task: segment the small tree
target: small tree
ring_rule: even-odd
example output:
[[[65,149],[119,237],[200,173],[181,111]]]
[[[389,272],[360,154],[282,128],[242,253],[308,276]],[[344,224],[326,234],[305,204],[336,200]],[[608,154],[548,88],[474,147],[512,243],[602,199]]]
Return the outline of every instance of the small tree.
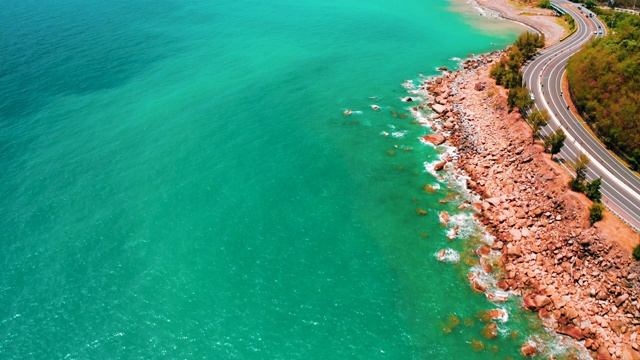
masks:
[[[566,135],[561,128],[556,131],[547,138],[544,141],[545,150],[549,152],[550,154],[554,155],[560,152],[560,151],[563,146],[565,138],[566,140]]]
[[[586,175],[587,167],[590,161],[588,157],[583,153],[580,153],[576,158],[573,163],[573,166],[576,172],[576,179],[579,179],[580,181],[584,181],[586,177]]]
[[[550,118],[549,113],[545,110],[533,110],[527,120],[532,127],[533,131],[533,137],[535,138],[539,136],[540,131],[548,122]]]
[[[520,87],[514,87],[509,89],[508,96],[508,101],[509,111],[512,111],[514,107],[518,107],[522,111],[528,108],[533,104],[533,100],[530,98],[528,90],[524,87],[518,86]]]
[[[585,184],[585,193],[587,197],[591,200],[595,202],[600,202],[601,198],[600,185],[601,187],[601,178],[598,178],[594,180]]]
[[[633,258],[636,260],[640,261],[640,244],[636,246],[635,246],[633,250]]]
[[[591,10],[591,9],[595,8],[598,4],[593,0],[586,0],[584,3],[586,8]]]
[[[576,177],[568,182],[571,189],[578,192],[585,192],[586,190],[585,180],[586,176],[587,166],[589,162],[589,158],[581,152],[573,162],[572,165],[576,172]]]
[[[602,220],[603,217],[602,212],[603,214],[604,206],[600,203],[596,202],[595,201],[589,209],[590,215],[589,217],[590,225],[592,225],[597,222]]]

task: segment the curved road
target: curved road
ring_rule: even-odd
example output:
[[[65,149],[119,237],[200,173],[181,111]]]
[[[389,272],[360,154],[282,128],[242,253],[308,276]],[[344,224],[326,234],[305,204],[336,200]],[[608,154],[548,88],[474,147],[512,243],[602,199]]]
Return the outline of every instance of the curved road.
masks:
[[[615,213],[637,231],[640,231],[640,179],[606,150],[604,146],[588,132],[583,125],[568,108],[568,96],[562,92],[561,86],[567,60],[592,38],[606,35],[606,28],[594,14],[592,18],[586,16],[590,13],[587,9],[578,10],[576,6],[569,3],[554,2],[574,18],[577,28],[576,32],[564,41],[541,51],[539,55],[524,66],[523,78],[535,98],[535,107],[539,109],[547,109],[552,117],[547,126],[541,130],[541,134],[547,136],[561,127],[567,136],[559,157],[571,162],[582,152],[591,159],[588,166],[587,179],[591,180],[602,177],[601,191],[603,195],[603,202]]]

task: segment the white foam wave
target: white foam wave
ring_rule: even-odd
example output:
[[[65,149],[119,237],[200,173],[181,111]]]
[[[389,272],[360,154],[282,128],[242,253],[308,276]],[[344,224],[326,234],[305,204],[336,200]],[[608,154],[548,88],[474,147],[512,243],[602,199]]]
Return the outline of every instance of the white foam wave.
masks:
[[[442,160],[435,160],[437,161],[429,162],[424,162],[423,165],[425,171],[437,179],[441,181],[445,181],[445,178],[435,171],[435,164],[436,164]]]
[[[435,256],[439,261],[444,262],[453,263],[457,263],[460,261],[460,257],[459,253],[452,249],[448,248],[444,249],[442,249],[438,251],[435,255]]]
[[[473,214],[467,213],[460,213],[450,216],[450,219],[449,223],[454,226],[459,226],[458,233],[458,237],[467,237],[477,233],[478,230],[476,226],[475,220],[472,215]]]
[[[470,270],[470,278],[477,279],[483,284],[487,286],[488,290],[490,287],[491,289],[496,288],[497,279],[491,274],[485,272],[483,268],[479,265],[474,265]]]
[[[403,87],[407,89],[413,89],[415,88],[415,84],[414,84],[413,80],[405,80],[402,84]]]
[[[569,353],[573,353],[580,359],[589,360],[593,360],[586,348],[579,342],[571,338],[559,335],[550,331],[546,331],[553,339],[553,341],[546,341],[538,336],[531,336],[527,339],[527,343],[531,344],[537,349],[539,353],[545,357],[554,358],[565,355]]]
[[[392,137],[397,138],[402,138],[406,135],[407,131],[396,131],[391,134]]]
[[[518,295],[515,292],[511,291],[505,291],[499,288],[495,287],[490,289],[485,292],[485,296],[491,301],[495,303],[501,303],[505,302],[511,298],[512,298]]]

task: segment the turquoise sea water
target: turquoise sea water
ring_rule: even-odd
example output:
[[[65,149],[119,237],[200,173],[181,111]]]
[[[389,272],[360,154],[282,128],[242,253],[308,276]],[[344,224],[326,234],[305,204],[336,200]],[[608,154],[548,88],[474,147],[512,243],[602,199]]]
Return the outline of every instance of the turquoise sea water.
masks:
[[[518,311],[517,301],[496,305],[470,290],[466,278],[469,265],[441,263],[433,256],[440,248],[453,248],[464,255],[480,241],[469,212],[456,209],[463,200],[456,185],[427,173],[424,163],[436,161],[442,151],[419,143],[418,137],[430,131],[414,123],[400,98],[408,95],[402,81],[433,75],[437,66],[456,67],[453,58],[504,47],[516,37],[518,28],[487,24],[448,10],[449,3],[415,0],[352,0],[80,1],[3,1],[0,13],[0,285],[0,357],[4,359],[461,359],[518,358],[519,345],[532,336],[543,336],[534,318]],[[476,313],[498,307],[508,309],[509,321],[499,324],[499,338],[484,340]],[[451,241],[437,214],[446,209],[464,230]],[[448,333],[449,314],[459,317],[461,324]],[[473,349],[473,338],[482,341],[484,349]],[[424,192],[425,183],[440,189],[433,193]]]

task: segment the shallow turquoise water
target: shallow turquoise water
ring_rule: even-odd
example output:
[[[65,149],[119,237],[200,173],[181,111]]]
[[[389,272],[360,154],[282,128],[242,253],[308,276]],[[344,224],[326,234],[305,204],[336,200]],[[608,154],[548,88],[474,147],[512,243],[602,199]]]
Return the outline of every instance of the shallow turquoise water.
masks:
[[[536,331],[528,325],[536,321],[518,311],[515,301],[502,306],[511,313],[497,340],[484,340],[476,312],[497,307],[466,285],[467,265],[440,264],[433,255],[446,246],[464,253],[478,233],[468,213],[457,210],[461,197],[444,205],[437,203],[458,188],[429,174],[422,163],[436,160],[441,151],[419,143],[418,138],[429,130],[412,123],[401,97],[408,95],[402,81],[435,74],[436,66],[456,66],[450,59],[506,46],[518,34],[514,28],[479,29],[470,18],[446,10],[447,3],[413,0],[269,1],[146,1],[73,1],[5,2],[0,17],[3,35],[0,39],[0,212],[0,246],[0,353],[4,359],[101,358],[320,359],[491,359],[517,355],[518,346]],[[437,219],[442,209],[457,214],[466,231],[451,242]],[[472,321],[446,334],[444,330],[449,313]],[[481,339],[487,345],[483,351],[473,351],[470,339]],[[433,195],[422,190],[425,183],[441,187]],[[426,209],[427,216],[417,216],[416,208]],[[375,113],[370,107],[374,102],[383,108]],[[361,112],[343,116],[345,108]],[[517,340],[510,337],[511,329],[519,332]]]

